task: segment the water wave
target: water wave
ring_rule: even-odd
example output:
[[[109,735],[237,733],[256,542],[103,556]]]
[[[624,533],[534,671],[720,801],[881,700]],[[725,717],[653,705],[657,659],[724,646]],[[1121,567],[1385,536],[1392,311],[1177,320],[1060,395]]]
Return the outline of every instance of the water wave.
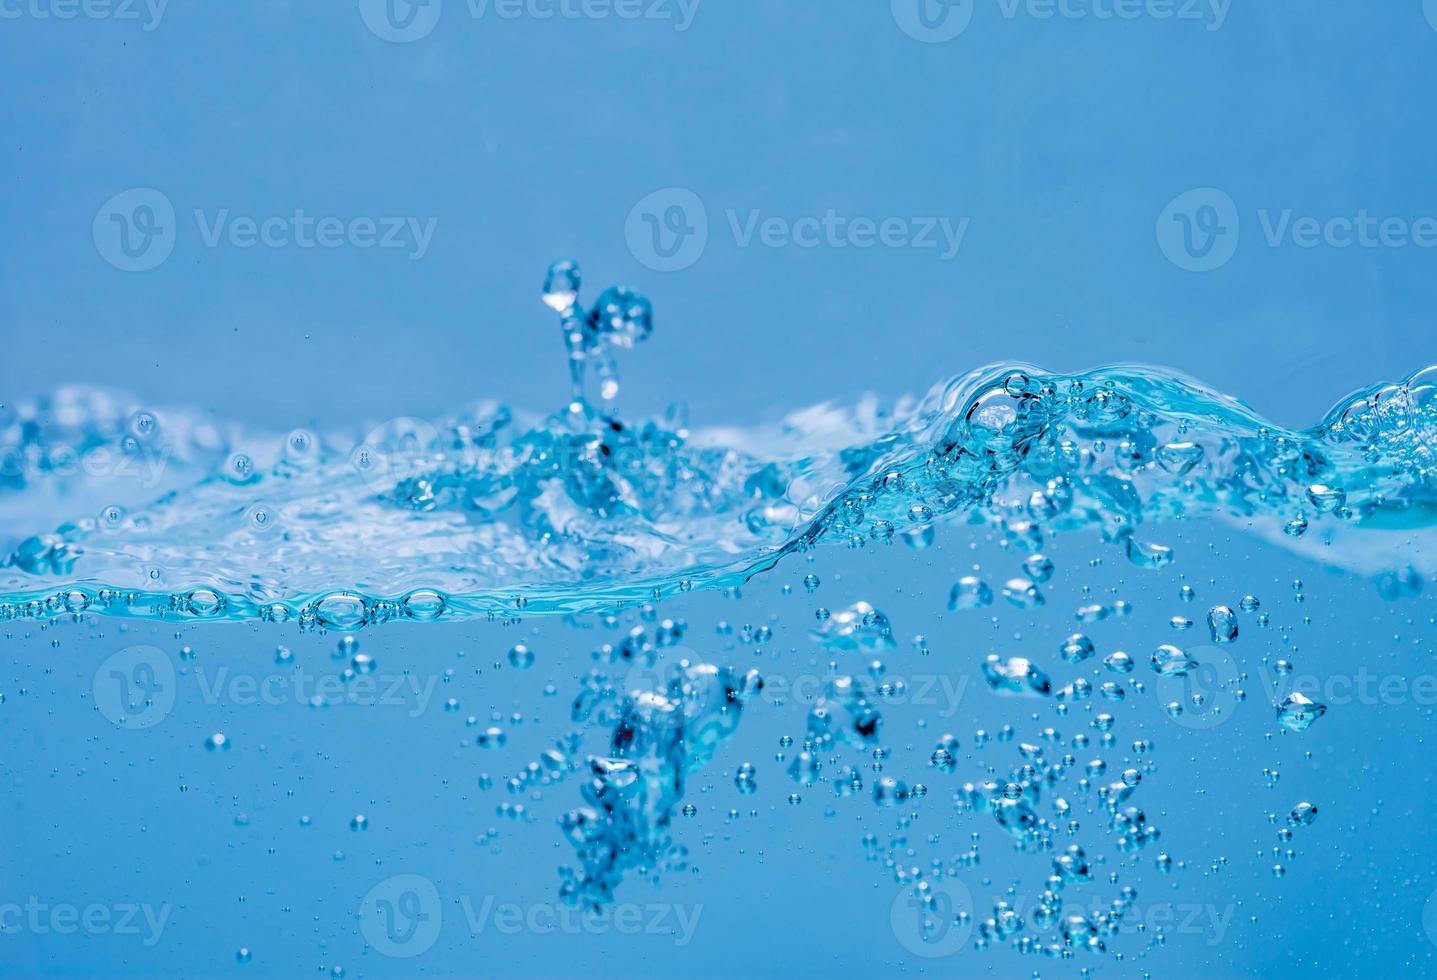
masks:
[[[1218,517],[1338,564],[1384,576],[1384,588],[1406,589],[1432,571],[1431,529],[1437,516],[1432,457],[1437,428],[1437,368],[1351,394],[1313,428],[1294,432],[1269,423],[1238,401],[1167,369],[1123,365],[1067,376],[1009,363],[956,376],[918,400],[809,408],[768,426],[691,428],[677,406],[662,418],[630,423],[579,398],[555,415],[533,419],[488,402],[437,419],[401,418],[355,433],[260,433],[187,409],[148,409],[123,393],[76,386],[0,413],[0,619],[86,612],[193,620],[286,620],[343,630],[391,620],[579,612],[742,580],[825,538],[863,547],[896,539],[922,548],[946,521],[986,522],[1036,546],[1044,535],[1093,527],[1138,565],[1156,567],[1172,560],[1160,525],[1194,517]]]

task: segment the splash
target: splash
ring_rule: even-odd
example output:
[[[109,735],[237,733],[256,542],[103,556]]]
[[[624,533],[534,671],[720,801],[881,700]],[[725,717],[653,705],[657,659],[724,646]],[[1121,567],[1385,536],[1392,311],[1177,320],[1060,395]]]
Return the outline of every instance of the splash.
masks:
[[[846,410],[826,405],[793,414],[775,426],[689,429],[681,407],[634,425],[580,397],[552,416],[531,419],[491,402],[436,419],[396,418],[362,433],[257,433],[189,409],[149,409],[118,392],[76,387],[2,411],[0,435],[0,618],[43,617],[81,612],[188,620],[271,620],[344,630],[387,621],[577,612],[660,598],[696,587],[738,583],[823,539],[859,546],[895,538],[921,548],[946,521],[981,521],[1036,546],[1044,535],[1093,528],[1141,567],[1162,567],[1174,557],[1159,526],[1194,517],[1218,517],[1328,561],[1385,576],[1386,588],[1402,590],[1432,571],[1431,527],[1437,514],[1431,449],[1437,431],[1437,368],[1350,395],[1314,428],[1291,432],[1263,420],[1240,403],[1169,371],[1130,365],[1060,376],[1015,364],[972,371],[887,410],[870,400]],[[627,344],[651,330],[647,301],[615,288],[586,316],[565,310],[566,333],[576,317],[585,323],[577,349],[587,363],[620,336]],[[1037,583],[1008,583],[1039,603]]]
[[[1142,570],[1172,565],[1171,525],[1194,518],[1218,519],[1333,564],[1374,574],[1387,598],[1416,593],[1435,569],[1433,447],[1437,431],[1437,367],[1350,395],[1314,427],[1296,432],[1270,424],[1237,401],[1169,370],[1127,365],[1062,376],[1019,364],[992,365],[948,380],[918,400],[809,408],[770,426],[691,428],[680,405],[658,418],[631,424],[616,411],[616,354],[652,334],[650,302],[624,286],[606,289],[590,309],[579,305],[580,269],[567,261],[551,267],[542,298],[559,315],[573,397],[559,412],[540,418],[486,402],[435,419],[403,418],[351,432],[260,433],[191,409],[144,406],[123,393],[75,386],[0,413],[0,620],[98,614],[192,621],[271,621],[347,632],[386,622],[609,611],[705,587],[732,586],[820,544],[924,547],[957,522],[991,529],[1029,554],[1018,577],[993,585],[969,574],[951,586],[949,610],[978,610],[1001,598],[1024,611],[1044,605],[1054,564],[1038,552],[1051,535],[1092,532]],[[582,800],[560,820],[576,862],[561,872],[561,896],[586,909],[607,906],[627,876],[652,877],[687,860],[670,827],[691,778],[713,758],[765,685],[759,673],[683,655],[683,624],[666,620],[604,647],[569,711],[572,723],[604,732],[604,749],[584,757],[581,731],[568,735],[509,782],[516,795],[576,774]],[[958,810],[990,817],[1013,848],[1051,861],[1051,873],[1028,920],[1002,900],[978,926],[977,945],[1006,941],[1056,958],[1076,948],[1103,952],[1137,898],[1125,885],[1107,907],[1081,914],[1063,889],[1094,880],[1084,848],[1057,842],[1076,827],[1065,792],[1096,797],[1113,847],[1131,856],[1161,836],[1133,799],[1144,770],[1129,767],[1113,780],[1100,759],[1081,770],[1049,727],[954,794]],[[878,659],[896,648],[889,617],[862,601],[818,614],[807,639],[833,661],[786,772],[800,790],[827,782],[840,799],[864,793],[864,771],[882,772],[883,705],[895,692]],[[1106,681],[1056,680],[1029,657],[991,654],[971,665],[993,694],[1014,699],[1024,714],[1048,705],[1061,717],[1098,695],[1113,706],[1127,697],[1124,678],[1146,665],[1161,682],[1206,666],[1180,647],[1163,643],[1140,658],[1116,650],[1102,658]],[[926,923],[939,920],[937,894],[979,860],[978,847],[920,873],[901,833],[884,849],[874,837],[864,846],[915,893]],[[1329,709],[1294,692],[1274,705],[1273,725],[1301,738]],[[921,801],[928,787],[880,774],[867,790],[877,808]],[[1213,605],[1205,621],[1213,644],[1234,643],[1247,627],[1232,607]],[[934,774],[953,775],[965,750],[946,733],[929,756]],[[1057,648],[1072,667],[1097,656],[1093,641],[1076,632]],[[1079,608],[1081,622],[1126,616],[1126,602]],[[1114,714],[1091,711],[1096,740],[1110,748]],[[745,763],[734,778],[741,794],[757,791],[755,768]],[[867,659],[870,679],[845,674],[839,663]],[[1292,825],[1310,823],[1317,807],[1301,802]],[[509,653],[516,668],[533,661],[522,644]],[[1062,937],[1042,948],[1026,926]],[[502,744],[502,730],[488,729],[480,744]],[[1237,607],[1251,617],[1260,605],[1249,595]],[[1086,749],[1082,732],[1065,744]]]

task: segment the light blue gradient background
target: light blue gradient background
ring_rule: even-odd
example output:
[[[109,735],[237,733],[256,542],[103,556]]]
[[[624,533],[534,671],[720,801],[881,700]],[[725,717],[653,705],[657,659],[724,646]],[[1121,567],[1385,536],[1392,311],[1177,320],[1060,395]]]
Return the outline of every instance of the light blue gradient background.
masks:
[[[472,18],[463,0],[446,0],[433,32],[413,44],[384,43],[367,29],[355,4],[170,2],[154,31],[135,21],[0,19],[4,80],[0,262],[0,383],[12,398],[75,379],[124,385],[157,402],[195,402],[272,427],[420,413],[482,396],[547,409],[565,390],[558,329],[536,298],[544,264],[560,254],[579,258],[594,286],[624,280],[653,293],[659,322],[654,342],[625,359],[625,404],[639,409],[687,399],[697,421],[729,421],[820,400],[912,392],[983,362],[1022,359],[1060,370],[1130,359],[1179,367],[1290,425],[1307,425],[1344,392],[1433,361],[1434,250],[1266,247],[1256,209],[1315,215],[1437,215],[1432,169],[1437,38],[1417,0],[1376,5],[1232,3],[1220,31],[1190,20],[1003,17],[1000,0],[978,0],[969,29],[948,44],[920,44],[899,30],[887,4],[703,2],[686,32],[665,20]],[[436,217],[433,245],[420,262],[391,251],[204,248],[190,213]],[[779,215],[966,216],[972,220],[962,252],[950,263],[925,250],[737,247],[724,229],[724,209]],[[103,261],[90,236],[95,212],[113,194],[139,185],[162,189],[182,216],[179,242],[168,262],[150,273],[122,273]],[[690,187],[707,203],[715,230],[703,259],[682,273],[653,273],[626,250],[624,220],[637,200],[668,186]],[[1245,219],[1237,255],[1216,273],[1178,270],[1156,247],[1156,217],[1177,193],[1209,185],[1231,194]]]

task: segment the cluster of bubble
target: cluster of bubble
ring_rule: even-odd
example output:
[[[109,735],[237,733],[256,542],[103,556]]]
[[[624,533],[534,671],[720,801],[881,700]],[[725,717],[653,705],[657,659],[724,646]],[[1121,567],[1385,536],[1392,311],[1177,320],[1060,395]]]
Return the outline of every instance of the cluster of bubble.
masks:
[[[737,727],[744,705],[760,692],[763,682],[756,669],[743,670],[683,659],[676,662],[656,689],[633,688],[622,696],[606,754],[589,757],[582,793],[586,804],[567,812],[560,825],[577,852],[578,866],[561,869],[561,899],[581,907],[603,907],[612,901],[614,890],[629,871],[650,875],[684,866],[686,850],[674,843],[668,831],[674,811],[683,798],[688,775],[705,765]]]

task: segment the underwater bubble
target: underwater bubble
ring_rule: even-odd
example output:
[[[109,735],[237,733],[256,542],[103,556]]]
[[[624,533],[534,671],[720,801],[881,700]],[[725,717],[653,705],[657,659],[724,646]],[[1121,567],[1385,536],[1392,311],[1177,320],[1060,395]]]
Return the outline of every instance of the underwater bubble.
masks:
[[[1157,453],[1158,464],[1165,470],[1179,476],[1185,475],[1204,458],[1204,450],[1202,446],[1191,442],[1172,442],[1161,447]]]
[[[1028,557],[1023,564],[1024,570],[1030,579],[1036,583],[1041,584],[1047,582],[1053,575],[1055,566],[1052,560],[1041,554],[1035,554]]]
[[[961,577],[952,587],[949,595],[948,606],[949,610],[974,609],[990,605],[993,599],[993,592],[987,583],[974,576]]]
[[[217,751],[228,750],[230,746],[230,742],[226,735],[216,731],[205,740],[205,748],[211,751]]]
[[[744,763],[739,766],[735,776],[735,785],[739,792],[747,796],[757,791],[757,776],[755,767],[749,763]]]
[[[535,654],[525,644],[516,644],[508,651],[508,658],[511,665],[518,669],[527,669],[535,663]]]
[[[481,748],[492,749],[503,747],[507,741],[507,734],[499,727],[490,727],[481,732],[476,738],[476,745]]]
[[[1211,608],[1208,613],[1208,623],[1211,637],[1214,643],[1222,644],[1231,642],[1237,638],[1239,629],[1236,615],[1232,609],[1223,605],[1218,605]]]
[[[1255,596],[1251,595],[1245,595],[1240,602],[1240,608],[1245,612],[1254,612],[1260,609],[1261,604],[1259,599]]]
[[[1187,674],[1198,666],[1197,662],[1187,655],[1185,651],[1173,645],[1165,644],[1157,647],[1152,653],[1150,662],[1153,671],[1165,677],[1182,676]]]
[[[875,803],[881,807],[889,807],[898,805],[907,800],[910,795],[908,787],[901,781],[891,777],[882,777],[875,782],[873,793]]]
[[[1104,658],[1104,665],[1110,671],[1116,673],[1129,673],[1134,670],[1135,662],[1131,656],[1124,651],[1119,650],[1111,653]]]
[[[1045,598],[1035,583],[1028,578],[1014,578],[1007,581],[1004,585],[1002,591],[1003,596],[1012,604],[1020,608],[1031,608],[1044,605]]]
[[[360,652],[355,654],[352,658],[350,665],[356,674],[362,675],[373,673],[377,665],[373,657],[369,654]]]
[[[788,772],[791,779],[803,786],[811,786],[818,783],[822,769],[822,764],[814,753],[804,751],[797,754],[789,765]]]
[[[1095,647],[1092,641],[1085,635],[1081,633],[1075,633],[1068,636],[1061,647],[1060,654],[1064,661],[1071,664],[1079,663],[1092,657],[1095,652]]]
[[[1007,695],[1044,697],[1049,695],[1052,689],[1049,677],[1028,660],[1020,657],[1001,658],[996,655],[989,655],[983,663],[982,669],[989,688],[997,693]]]
[[[350,822],[350,829],[357,832],[368,829],[368,820],[366,816],[362,814],[358,814],[353,817]]]
[[[1380,596],[1387,601],[1394,601],[1404,598],[1416,597],[1422,593],[1424,585],[1423,579],[1419,572],[1410,566],[1400,571],[1391,571],[1381,574],[1377,580],[1377,589]]]
[[[1126,553],[1132,564],[1141,568],[1159,569],[1170,565],[1173,559],[1173,552],[1171,548],[1166,546],[1143,542],[1133,537],[1127,538]]]
[[[1284,533],[1290,537],[1297,538],[1302,536],[1307,530],[1308,526],[1308,522],[1304,517],[1299,517],[1287,522],[1283,528]]]
[[[1299,803],[1293,808],[1288,817],[1288,824],[1293,827],[1310,825],[1315,819],[1318,809],[1314,804],[1305,801]]]
[[[896,642],[893,638],[891,626],[886,616],[867,603],[860,601],[843,610],[819,618],[819,624],[810,631],[810,637],[826,649],[841,652],[880,652],[896,649]]]
[[[1307,498],[1319,513],[1332,513],[1342,507],[1346,501],[1346,492],[1340,488],[1333,487],[1323,484],[1313,484],[1307,488]]]
[[[906,545],[913,550],[924,550],[931,546],[936,539],[936,529],[932,524],[907,528],[900,532],[900,536]]]
[[[1326,713],[1327,709],[1326,705],[1314,701],[1299,692],[1293,692],[1284,697],[1277,707],[1278,721],[1289,730],[1300,733],[1307,731],[1316,720]]]

